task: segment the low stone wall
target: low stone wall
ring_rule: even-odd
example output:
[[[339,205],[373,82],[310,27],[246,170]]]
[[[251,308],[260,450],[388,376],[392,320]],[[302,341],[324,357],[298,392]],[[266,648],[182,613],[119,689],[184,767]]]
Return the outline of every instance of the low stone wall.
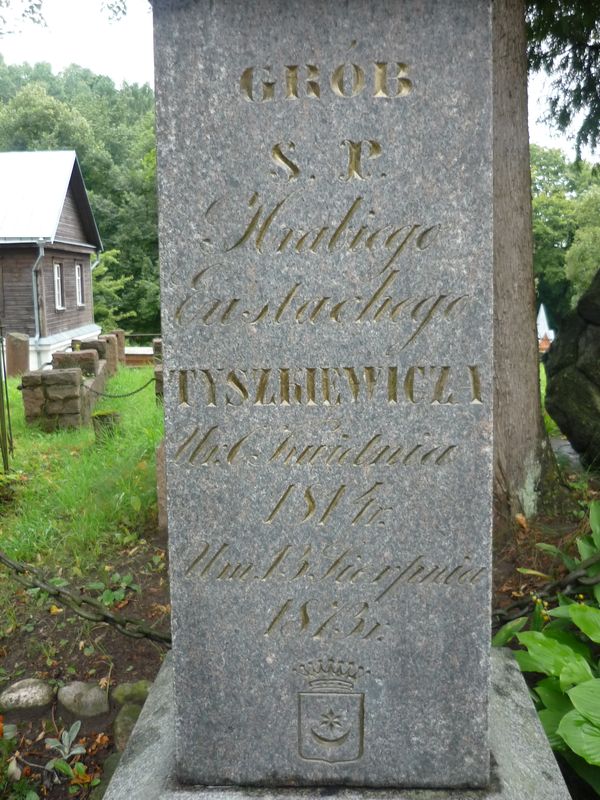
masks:
[[[51,431],[61,428],[76,428],[90,423],[91,415],[100,393],[104,391],[107,379],[116,373],[119,365],[125,358],[125,333],[120,329],[90,341],[75,339],[71,342],[72,352],[55,352],[52,357],[52,370],[39,370],[25,373],[22,377],[22,390],[26,421],[31,424],[39,424],[44,431]]]
[[[69,352],[58,352],[53,354],[52,361],[52,369],[80,368],[84,376],[94,376],[98,374],[100,361],[98,351],[94,349],[87,349]]]
[[[108,376],[113,376],[117,371],[119,360],[118,340],[116,334],[107,334],[100,337],[96,340],[88,341],[73,339],[71,344],[73,352],[80,352],[86,350],[93,349],[97,351],[99,359],[107,361]]]
[[[21,379],[26,422],[37,423],[46,431],[54,430],[58,428],[79,427],[83,424],[86,414],[85,403],[82,403],[83,377],[81,369],[75,368],[45,371],[40,370],[24,374]]]
[[[95,392],[103,392],[108,376],[106,360],[98,361],[97,373],[86,378],[80,367],[33,371],[23,375],[21,383],[26,423],[37,424],[46,432],[67,428],[77,428],[90,423],[91,414],[98,398]]]

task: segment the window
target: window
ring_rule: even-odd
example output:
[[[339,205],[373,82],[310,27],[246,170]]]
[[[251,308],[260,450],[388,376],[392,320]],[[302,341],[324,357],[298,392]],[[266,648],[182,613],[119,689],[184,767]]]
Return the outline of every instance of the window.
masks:
[[[76,262],[75,267],[76,291],[76,298],[77,306],[81,307],[84,306],[84,294],[83,277],[83,273],[82,264]]]
[[[55,308],[58,310],[64,310],[65,308],[63,269],[62,264],[56,263],[53,265],[54,271],[54,282],[55,304]]]

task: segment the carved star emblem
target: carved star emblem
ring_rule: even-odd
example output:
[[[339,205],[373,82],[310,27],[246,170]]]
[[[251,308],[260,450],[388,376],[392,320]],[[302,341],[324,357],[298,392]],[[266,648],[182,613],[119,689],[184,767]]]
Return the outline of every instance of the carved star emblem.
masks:
[[[320,727],[327,728],[331,734],[336,728],[342,729],[342,724],[340,718],[331,708],[326,713],[321,715]]]

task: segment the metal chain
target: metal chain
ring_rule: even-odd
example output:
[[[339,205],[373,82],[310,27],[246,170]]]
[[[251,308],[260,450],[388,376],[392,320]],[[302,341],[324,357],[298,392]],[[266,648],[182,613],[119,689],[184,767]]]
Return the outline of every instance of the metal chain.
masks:
[[[138,388],[130,392],[123,394],[109,394],[95,390],[90,387],[86,386],[85,388],[90,392],[96,395],[109,398],[115,399],[122,398],[126,398],[134,395],[138,393],[144,389],[149,385],[154,382],[157,378],[153,377],[145,383],[145,384]]]
[[[77,595],[65,588],[56,586],[49,582],[34,568],[24,563],[15,561],[0,550],[0,562],[10,569],[14,573],[13,577],[19,583],[29,589],[36,588],[41,589],[51,596],[59,599],[61,603],[67,606],[82,618],[95,622],[102,622],[110,624],[123,634],[133,638],[147,638],[170,647],[171,641],[171,635],[166,632],[157,631],[141,621],[133,619],[107,608],[99,601],[84,594]]]

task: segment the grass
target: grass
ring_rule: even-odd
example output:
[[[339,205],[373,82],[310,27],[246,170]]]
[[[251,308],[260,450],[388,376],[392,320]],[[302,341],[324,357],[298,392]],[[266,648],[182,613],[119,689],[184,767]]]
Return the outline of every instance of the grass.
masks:
[[[546,431],[550,437],[560,437],[563,435],[557,425],[547,412],[545,408],[545,400],[547,379],[544,365],[540,363],[539,368],[540,387],[543,416]]]
[[[155,449],[163,434],[163,411],[155,402],[153,383],[134,396],[120,399],[102,398],[95,410],[114,410],[121,414],[121,423],[116,434],[107,436],[98,445],[91,427],[48,434],[25,424],[22,401],[16,379],[10,379],[9,390],[15,453],[11,463],[15,499],[0,508],[0,548],[10,556],[22,561],[51,563],[53,569],[59,566],[67,567],[76,572],[87,572],[91,562],[107,558],[138,538],[156,511]],[[112,394],[124,394],[138,388],[152,377],[152,368],[122,368],[108,383],[105,392]]]

